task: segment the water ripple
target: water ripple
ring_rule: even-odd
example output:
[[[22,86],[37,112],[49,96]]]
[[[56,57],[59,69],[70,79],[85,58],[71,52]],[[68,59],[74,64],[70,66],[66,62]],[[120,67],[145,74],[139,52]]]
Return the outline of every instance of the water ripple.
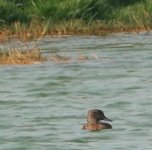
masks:
[[[152,44],[151,39],[151,35],[140,34],[136,36],[132,34],[122,34],[103,37],[92,36],[92,37],[80,36],[57,38],[53,39],[49,37],[45,38],[38,44],[44,54],[53,53],[58,53],[74,57],[82,54],[90,57],[90,59],[84,62],[72,62],[68,64],[54,64],[50,62],[37,65],[21,65],[0,67],[0,119],[0,139],[1,149],[6,150],[18,150],[22,149],[35,150],[44,150],[53,149],[66,150],[77,149],[81,150],[94,149],[105,149],[122,150],[127,149],[140,150],[152,148],[151,139],[152,132],[151,127],[152,117],[151,100],[152,86],[151,81],[152,73],[151,48]],[[92,108],[96,108],[103,109],[106,115],[113,120],[112,124],[113,130],[106,130],[99,132],[88,132],[81,129],[86,120],[87,111]],[[90,54],[95,53],[101,60],[95,60]]]

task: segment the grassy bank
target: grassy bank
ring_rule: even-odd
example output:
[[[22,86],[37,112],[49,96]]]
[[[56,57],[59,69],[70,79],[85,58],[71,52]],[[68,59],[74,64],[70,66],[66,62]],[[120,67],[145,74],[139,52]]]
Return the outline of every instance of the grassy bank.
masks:
[[[128,1],[120,0],[0,0],[0,39],[11,37],[33,38],[42,34],[55,34],[59,35],[66,34],[93,34],[98,35],[103,34],[109,32],[126,31],[143,30],[152,29],[152,0],[126,0]]]

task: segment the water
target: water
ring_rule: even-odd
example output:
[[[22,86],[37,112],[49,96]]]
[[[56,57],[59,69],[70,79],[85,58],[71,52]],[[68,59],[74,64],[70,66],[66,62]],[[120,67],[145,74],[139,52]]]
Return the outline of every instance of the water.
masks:
[[[74,57],[75,58],[80,54],[86,55],[91,59],[81,62],[75,60],[66,64],[56,64],[49,62],[33,65],[9,65],[0,67],[0,150],[48,150],[52,149],[59,150],[86,150],[90,149],[135,150],[152,150],[152,131],[151,127],[152,119],[152,78],[152,40],[151,42],[152,34],[143,34],[138,35],[128,34],[112,35],[104,37],[76,37],[52,38],[46,37],[38,44],[44,54],[55,52]],[[92,108],[96,108],[101,109],[105,112],[106,116],[113,120],[112,124],[113,130],[105,130],[98,132],[90,132],[81,130],[82,126],[86,121],[86,117],[87,111]],[[13,41],[12,43],[7,43],[0,47],[16,46],[17,43]],[[100,60],[92,56],[95,54]],[[28,42],[29,46],[34,42]]]

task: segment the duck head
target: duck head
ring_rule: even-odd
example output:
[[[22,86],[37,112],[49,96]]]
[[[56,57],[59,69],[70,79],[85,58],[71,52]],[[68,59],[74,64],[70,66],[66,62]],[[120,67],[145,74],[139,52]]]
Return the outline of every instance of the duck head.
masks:
[[[98,109],[92,109],[88,111],[87,119],[87,123],[88,122],[92,123],[91,122],[93,123],[101,121],[99,120],[110,121],[111,123],[112,120],[108,118],[104,115],[103,111]]]

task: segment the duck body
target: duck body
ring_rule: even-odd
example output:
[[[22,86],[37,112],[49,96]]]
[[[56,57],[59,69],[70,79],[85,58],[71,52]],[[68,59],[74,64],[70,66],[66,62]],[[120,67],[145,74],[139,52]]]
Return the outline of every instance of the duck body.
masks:
[[[84,124],[82,129],[86,129],[92,131],[97,131],[105,129],[112,129],[112,126],[111,125],[107,123],[100,122],[98,123],[88,123]]]
[[[106,117],[105,116],[103,112],[104,111],[102,111],[98,109],[92,109],[88,111],[87,119],[87,123],[84,124],[82,128],[82,129],[86,129],[92,131],[97,131],[105,129],[112,129],[112,127],[109,123],[103,122],[100,121],[102,120],[109,121],[113,121],[111,120]]]

